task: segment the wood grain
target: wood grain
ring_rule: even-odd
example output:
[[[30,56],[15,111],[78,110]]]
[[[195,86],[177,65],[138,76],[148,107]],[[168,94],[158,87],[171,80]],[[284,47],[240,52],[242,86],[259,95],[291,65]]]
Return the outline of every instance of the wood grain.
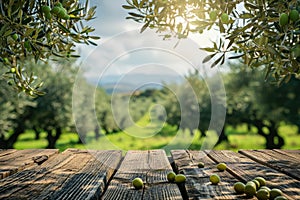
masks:
[[[293,157],[300,161],[300,150],[287,150],[277,149],[272,150],[275,151],[278,153],[289,156],[289,157]]]
[[[121,151],[90,151],[70,149],[56,156],[51,157],[45,164],[27,169],[1,180],[0,183],[0,199],[51,199],[55,200],[62,199],[99,199],[110,178],[122,157]]]
[[[300,171],[299,167],[300,163],[300,160],[297,159],[291,156],[281,154],[272,150],[251,150],[253,151],[247,150],[241,150],[240,153],[260,163],[261,163],[286,174],[298,180],[300,180]]]
[[[216,151],[216,150],[207,151],[171,150],[172,157],[168,158],[164,150],[134,151],[128,151],[123,159],[121,151],[110,150],[104,151],[69,149],[61,153],[56,150],[44,150],[40,149],[30,150],[4,150],[0,149],[0,173],[11,175],[0,180],[0,199],[11,200],[27,199],[31,200],[42,199],[58,200],[67,199],[103,199],[107,200],[130,199],[176,200],[183,199],[246,199],[245,195],[236,195],[232,186],[237,181],[247,182],[258,176],[264,177],[267,181],[267,187],[281,189],[288,199],[300,199],[300,176],[298,171],[300,150],[240,150],[239,153],[227,150]],[[186,174],[187,180],[185,184],[168,183],[166,175],[172,170],[171,163],[176,172]],[[139,190],[133,189],[132,180],[137,177],[144,179],[144,188]],[[209,176],[213,173],[219,174],[221,181],[218,185],[212,185],[209,180]],[[227,169],[223,172],[217,171],[216,166],[220,162],[227,163]],[[205,163],[205,167],[199,169],[197,165],[200,161]]]
[[[176,166],[179,172],[185,174],[187,178],[185,185],[186,190],[188,199],[243,199],[242,195],[236,195],[233,189],[233,184],[238,181],[238,180],[229,173],[225,171],[223,172],[218,171],[216,167],[217,163],[211,159],[202,151],[175,150],[174,149],[171,153],[174,160]],[[221,177],[221,182],[217,185],[211,185],[209,178],[211,174],[217,174]],[[198,163],[203,162],[206,166],[203,168],[198,168]]]
[[[128,151],[124,158],[124,159],[115,175],[109,185],[102,199],[106,199],[108,200],[112,199],[116,200],[120,199],[154,199],[152,200],[160,199],[177,200],[182,199],[180,191],[178,187],[175,183],[168,183],[166,176],[168,172],[172,171],[171,166],[165,153],[163,150],[150,150],[148,151]],[[137,177],[141,177],[144,182],[144,188],[139,190],[134,189],[132,185],[132,180]]]
[[[48,158],[56,154],[58,154],[58,150],[56,149],[34,149],[18,150],[11,149],[7,150],[4,150],[0,152],[0,179],[4,178],[13,174],[17,172],[33,166],[39,165],[43,163],[48,160]]]

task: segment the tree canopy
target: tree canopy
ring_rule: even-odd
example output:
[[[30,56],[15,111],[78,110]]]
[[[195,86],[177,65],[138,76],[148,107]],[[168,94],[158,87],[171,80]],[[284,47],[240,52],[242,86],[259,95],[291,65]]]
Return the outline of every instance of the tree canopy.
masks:
[[[36,79],[32,72],[28,70],[24,64],[25,58],[33,58],[37,61],[41,60],[46,62],[50,58],[54,60],[58,57],[66,58],[79,56],[75,54],[75,47],[76,43],[82,43],[95,45],[94,40],[100,37],[89,35],[94,31],[93,27],[87,26],[85,22],[93,20],[95,12],[95,7],[89,8],[89,0],[82,1],[76,0],[43,0],[39,1],[19,0],[0,0],[0,60],[2,63],[2,67],[6,68],[6,72],[5,76],[10,84],[14,86],[20,91],[24,91],[31,95],[38,95],[42,93],[37,89],[42,85]]]
[[[127,4],[122,7],[129,10],[127,19],[131,19],[144,24],[141,30],[141,32],[148,28],[153,28],[160,32],[165,32],[164,38],[168,38],[174,36],[180,39],[185,38],[192,33],[201,34],[205,31],[213,29],[220,33],[220,41],[214,41],[211,47],[203,47],[202,49],[211,53],[202,61],[205,62],[214,59],[212,66],[219,64],[223,64],[227,59],[241,59],[248,66],[255,68],[263,66],[266,72],[266,78],[270,75],[274,76],[277,81],[289,80],[292,75],[299,76],[300,72],[299,65],[300,67],[300,22],[299,18],[300,4],[299,0],[233,0],[231,1],[223,0],[127,0]]]

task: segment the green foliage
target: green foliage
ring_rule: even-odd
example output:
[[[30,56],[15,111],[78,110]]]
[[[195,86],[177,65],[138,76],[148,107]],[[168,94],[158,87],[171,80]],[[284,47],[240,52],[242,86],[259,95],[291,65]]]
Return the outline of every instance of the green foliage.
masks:
[[[281,122],[283,122],[299,126],[299,118],[300,108],[297,102],[299,101],[300,95],[296,92],[300,87],[300,82],[298,79],[292,78],[289,83],[278,86],[271,84],[272,80],[265,82],[262,78],[262,74],[258,71],[238,70],[235,72],[229,73],[226,77],[226,90],[228,99],[227,111],[228,109],[226,123],[235,126],[242,123],[248,124],[248,127],[253,126],[257,128],[257,133],[266,138],[266,144],[267,148],[279,148],[284,144],[284,140],[277,132]]]
[[[0,95],[0,107],[1,111],[0,120],[0,148],[11,148],[11,146],[17,139],[17,135],[25,129],[26,124],[28,124],[30,114],[29,110],[36,106],[35,102],[32,102],[30,98],[23,94],[18,94],[7,84],[5,79],[0,78],[0,88],[1,86]],[[14,133],[12,137],[10,137],[10,133]],[[1,68],[0,71],[4,71]]]
[[[13,127],[14,125],[13,121],[18,117],[16,113],[14,112],[15,108],[13,99],[10,99],[11,94],[9,89],[8,86],[5,81],[1,79],[0,82],[1,88],[2,88],[0,96],[0,107],[2,115],[1,113],[0,117],[0,128],[1,126],[0,133],[0,137],[4,138],[5,133],[9,132]]]
[[[292,78],[289,83],[278,86],[271,83],[273,79],[266,82],[263,79],[263,73],[256,70],[250,70],[244,66],[233,66],[231,72],[223,75],[225,83],[227,102],[226,108],[227,112],[225,126],[231,125],[236,126],[240,124],[246,123],[249,128],[255,127],[257,133],[265,138],[267,148],[280,148],[285,144],[282,136],[278,134],[280,125],[283,122],[295,125],[299,127],[299,118],[300,108],[297,103],[300,99],[300,95],[296,92],[300,87],[300,80]],[[208,77],[205,81],[201,79],[197,73],[190,73],[186,78],[184,83],[177,85],[166,85],[162,92],[165,96],[162,98],[166,99],[165,103],[165,107],[167,114],[167,123],[182,129],[182,130],[189,129],[191,133],[196,129],[190,121],[197,120],[199,112],[195,112],[194,108],[199,108],[200,112],[200,122],[197,128],[204,136],[210,126],[211,130],[217,127],[218,120],[211,124],[212,106],[211,98],[217,99],[214,103],[214,110],[217,107],[225,107],[222,103],[221,95],[218,90],[213,90],[215,81],[213,77]],[[224,140],[229,138],[221,134],[219,141]],[[196,103],[190,100],[194,98],[193,93],[198,97]],[[170,88],[177,94],[175,96],[166,88]],[[209,82],[209,89],[205,84]],[[189,84],[193,91],[189,91]]]
[[[35,60],[27,60],[24,64],[28,66],[28,69],[36,74],[45,80],[44,84],[44,88],[47,93],[44,95],[33,98],[23,94],[19,94],[9,86],[7,84],[3,79],[1,83],[2,87],[1,93],[3,93],[0,98],[1,106],[8,106],[2,110],[8,115],[2,117],[0,120],[5,128],[0,135],[2,135],[0,143],[4,145],[8,144],[7,148],[11,148],[21,133],[28,129],[34,129],[38,133],[43,131],[47,132],[49,136],[48,141],[53,141],[58,139],[60,130],[70,129],[74,126],[72,118],[72,90],[74,81],[77,74],[77,68],[73,65],[75,64],[64,60],[59,61],[60,65],[55,66],[41,62],[35,63]],[[54,133],[55,137],[52,137]]]
[[[66,68],[65,65],[68,63],[64,63],[62,66],[58,66],[57,69],[52,70],[50,65],[40,65],[39,67],[43,66],[44,73],[46,71],[47,78],[45,78],[45,88],[46,94],[38,97],[34,100],[37,102],[37,107],[32,111],[35,118],[36,126],[40,127],[43,130],[51,130],[59,127],[64,128],[70,127],[72,124],[72,90],[77,70],[71,67]],[[40,76],[44,76],[41,73]]]
[[[279,82],[290,79],[292,75],[300,76],[300,57],[298,53],[298,49],[300,29],[299,15],[300,5],[298,0],[272,0],[268,1],[260,0],[243,0],[225,1],[219,0],[215,1],[209,0],[159,0],[155,1],[151,0],[127,0],[127,4],[122,8],[129,10],[127,19],[131,19],[137,22],[144,24],[141,31],[143,31],[147,28],[155,28],[159,32],[165,32],[164,38],[168,38],[173,35],[180,39],[185,38],[191,33],[197,33],[201,34],[205,30],[216,29],[220,34],[220,42],[214,41],[212,47],[202,49],[212,53],[202,61],[206,62],[214,58],[213,66],[224,63],[226,59],[237,59],[241,58],[246,65],[255,68],[264,65],[266,78],[271,75]]]
[[[88,8],[88,0],[85,0],[86,4],[82,4],[80,0],[61,1],[61,3],[55,0],[45,1],[13,0],[0,1],[0,60],[2,63],[1,67],[7,69],[6,77],[10,84],[17,88],[19,91],[23,91],[33,96],[43,94],[39,89],[42,85],[36,81],[36,77],[28,70],[28,66],[24,65],[25,58],[34,58],[36,62],[40,60],[45,61],[50,58],[54,60],[58,57],[66,59],[70,57],[78,57],[75,53],[75,43],[95,44],[92,40],[100,38],[98,37],[89,35],[94,31],[93,27],[83,25],[88,21],[94,18],[95,11],[95,7]]]

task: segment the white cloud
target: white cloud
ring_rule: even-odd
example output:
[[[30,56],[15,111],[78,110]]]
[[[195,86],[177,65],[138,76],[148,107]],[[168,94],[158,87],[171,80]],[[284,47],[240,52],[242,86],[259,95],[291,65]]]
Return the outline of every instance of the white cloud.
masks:
[[[131,70],[131,68],[138,66],[147,66],[151,64],[163,65],[168,67],[172,67],[178,73],[185,74],[194,67],[202,69],[202,60],[207,54],[199,50],[200,47],[206,47],[211,45],[210,39],[216,38],[217,34],[205,33],[202,35],[192,35],[187,39],[181,40],[178,45],[174,48],[178,41],[177,39],[165,40],[152,30],[147,30],[140,35],[140,30],[141,24],[125,19],[127,15],[127,11],[120,6],[126,2],[119,0],[110,1],[108,0],[92,2],[97,5],[97,19],[93,22],[96,29],[96,34],[102,37],[98,42],[98,47],[80,47],[83,63],[82,67],[87,70],[86,77],[91,78],[114,74],[121,75]],[[146,72],[145,67],[142,69]],[[162,71],[167,69],[160,69]]]

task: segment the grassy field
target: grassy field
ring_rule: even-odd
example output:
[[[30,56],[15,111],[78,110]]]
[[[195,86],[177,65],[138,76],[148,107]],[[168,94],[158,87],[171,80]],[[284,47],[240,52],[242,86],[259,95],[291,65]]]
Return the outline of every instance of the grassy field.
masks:
[[[117,149],[125,151],[132,150],[165,149],[167,153],[173,149],[190,149],[194,150],[211,149],[215,149],[219,150],[224,149],[236,151],[239,149],[265,149],[265,138],[257,134],[255,128],[248,129],[247,125],[243,124],[236,127],[227,126],[225,131],[229,138],[229,142],[223,142],[217,146],[215,145],[219,137],[213,132],[206,133],[207,137],[202,137],[200,132],[196,131],[192,134],[188,131],[181,130],[177,131],[176,128],[159,121],[155,113],[147,112],[135,125],[128,128],[121,132],[101,136],[97,141],[95,138],[94,133],[90,133],[87,135],[85,144],[78,143],[79,137],[77,133],[73,133],[67,132],[63,133],[57,142],[56,146],[61,152],[68,148],[89,149]],[[17,149],[40,148],[46,148],[47,146],[46,133],[41,133],[41,139],[35,140],[35,136],[34,132],[30,130],[21,135],[14,147]],[[300,149],[300,134],[298,134],[299,130],[294,126],[283,124],[280,125],[279,134],[284,138],[285,144],[282,149]]]
[[[130,127],[122,132],[108,135],[102,135],[97,142],[95,139],[93,133],[88,134],[87,140],[86,144],[78,144],[78,135],[75,133],[64,133],[58,141],[56,147],[62,151],[68,148],[91,149],[119,149],[124,151],[138,149],[144,150],[151,149],[165,149],[167,152],[172,149],[190,149],[199,150],[205,146],[205,149],[227,149],[235,151],[239,149],[263,149],[265,141],[263,137],[256,134],[254,130],[248,131],[246,126],[242,125],[236,128],[230,127],[226,129],[229,139],[229,143],[224,142],[217,146],[214,146],[218,138],[215,133],[212,132],[208,133],[206,138],[201,138],[201,133],[195,132],[193,136],[187,131],[179,131],[177,132],[175,128],[165,124],[157,122],[153,123],[149,123],[149,117],[144,117],[138,122],[136,126]],[[41,140],[34,140],[35,135],[32,131],[28,131],[21,135],[14,147],[17,149],[36,148],[44,148],[47,146],[46,133],[41,133]],[[284,149],[300,149],[300,134],[297,134],[298,130],[292,126],[282,125],[279,130],[280,134],[284,137],[285,141]]]

